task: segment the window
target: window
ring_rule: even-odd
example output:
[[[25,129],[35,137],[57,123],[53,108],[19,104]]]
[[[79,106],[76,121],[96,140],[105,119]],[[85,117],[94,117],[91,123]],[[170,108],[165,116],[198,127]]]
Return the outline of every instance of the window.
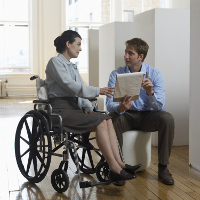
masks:
[[[77,59],[71,59],[71,62],[78,63],[78,67],[81,74],[84,74],[88,72],[88,29],[98,29],[102,25],[108,23],[112,21],[111,16],[116,10],[110,8],[115,8],[114,4],[117,4],[120,9],[122,15],[123,21],[132,22],[135,15],[140,13],[151,9],[160,7],[164,7],[164,4],[169,0],[119,0],[121,1],[115,0],[92,0],[70,1],[66,8],[66,14],[67,18],[66,19],[68,29],[76,30],[81,35],[82,39],[82,48],[83,50]]]
[[[129,11],[127,10],[135,12],[134,13],[134,15],[141,13],[154,8],[160,8],[164,7],[164,4],[166,0],[133,0],[135,1],[131,0],[123,0],[123,14],[126,15],[131,14],[127,12]],[[130,17],[129,20],[130,22]],[[126,21],[125,19],[124,21]]]
[[[110,1],[104,0],[84,0],[80,1],[76,0],[70,4],[70,3],[66,5],[67,20],[67,26],[69,29],[77,31],[81,36],[82,38],[82,44],[81,46],[83,50],[79,56],[80,57],[71,59],[71,62],[76,63],[82,76],[85,83],[86,84],[87,84],[88,64],[88,28],[97,29],[103,24],[111,22],[110,21]]]
[[[30,46],[29,41],[29,0],[0,0],[0,74],[11,73],[29,73],[30,71],[29,50]]]

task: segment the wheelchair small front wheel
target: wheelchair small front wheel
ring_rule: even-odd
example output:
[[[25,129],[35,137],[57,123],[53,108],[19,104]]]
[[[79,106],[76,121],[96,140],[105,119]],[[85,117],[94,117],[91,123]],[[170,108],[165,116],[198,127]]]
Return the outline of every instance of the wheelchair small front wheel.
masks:
[[[51,176],[51,183],[54,189],[59,193],[65,192],[68,189],[69,185],[69,178],[67,174],[64,170],[59,169],[55,169],[57,170],[54,170]]]
[[[96,170],[96,175],[99,181],[102,182],[108,182],[110,180],[109,175],[109,166],[107,162],[101,162],[97,165]]]

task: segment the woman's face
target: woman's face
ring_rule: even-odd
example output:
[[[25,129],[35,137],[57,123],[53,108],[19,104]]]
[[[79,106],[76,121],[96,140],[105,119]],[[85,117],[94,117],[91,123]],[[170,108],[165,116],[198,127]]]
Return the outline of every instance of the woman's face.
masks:
[[[76,37],[74,42],[72,44],[68,43],[68,47],[67,51],[68,49],[68,54],[70,58],[77,58],[79,54],[80,51],[82,51],[81,46],[81,39],[78,37]]]

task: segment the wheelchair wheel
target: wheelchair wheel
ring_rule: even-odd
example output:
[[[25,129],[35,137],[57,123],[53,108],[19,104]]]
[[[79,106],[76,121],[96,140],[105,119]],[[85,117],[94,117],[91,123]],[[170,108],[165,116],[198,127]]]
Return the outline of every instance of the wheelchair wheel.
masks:
[[[67,174],[64,170],[59,169],[55,169],[57,170],[54,170],[51,176],[51,183],[54,189],[59,193],[65,192],[68,189],[69,185],[69,178]]]
[[[93,146],[92,141],[96,138],[89,138],[90,133],[85,133],[81,135],[76,136],[78,135],[76,134],[72,134],[69,136],[69,140],[73,141],[76,145],[76,150],[78,154],[79,167],[82,172],[86,174],[92,174],[96,172],[96,168],[97,164],[104,161],[105,159],[101,153]],[[75,160],[75,150],[73,149],[69,149],[70,154],[73,161],[76,165]],[[95,160],[91,157],[95,156]],[[78,140],[77,138],[78,136]]]
[[[96,168],[96,175],[99,181],[102,182],[108,182],[110,180],[109,175],[109,166],[107,162],[102,162],[98,164]]]
[[[46,175],[50,166],[52,149],[51,140],[48,125],[45,119],[42,114],[33,110],[26,113],[21,119],[19,123],[16,131],[15,140],[15,154],[17,163],[20,171],[25,178],[32,183],[36,183],[41,181]]]

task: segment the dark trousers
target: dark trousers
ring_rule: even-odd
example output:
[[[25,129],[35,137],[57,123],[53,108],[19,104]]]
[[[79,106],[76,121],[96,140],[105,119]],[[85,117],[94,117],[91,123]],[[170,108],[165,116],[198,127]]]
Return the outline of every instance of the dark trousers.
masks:
[[[123,140],[123,138],[122,134],[127,131],[132,130],[139,130],[147,132],[151,132],[158,131],[158,159],[159,163],[165,165],[169,164],[169,158],[174,137],[174,120],[173,116],[169,113],[165,111],[128,111],[124,112],[126,113],[120,114],[113,112],[109,114],[112,118],[113,123],[117,136],[119,144],[122,150]]]

